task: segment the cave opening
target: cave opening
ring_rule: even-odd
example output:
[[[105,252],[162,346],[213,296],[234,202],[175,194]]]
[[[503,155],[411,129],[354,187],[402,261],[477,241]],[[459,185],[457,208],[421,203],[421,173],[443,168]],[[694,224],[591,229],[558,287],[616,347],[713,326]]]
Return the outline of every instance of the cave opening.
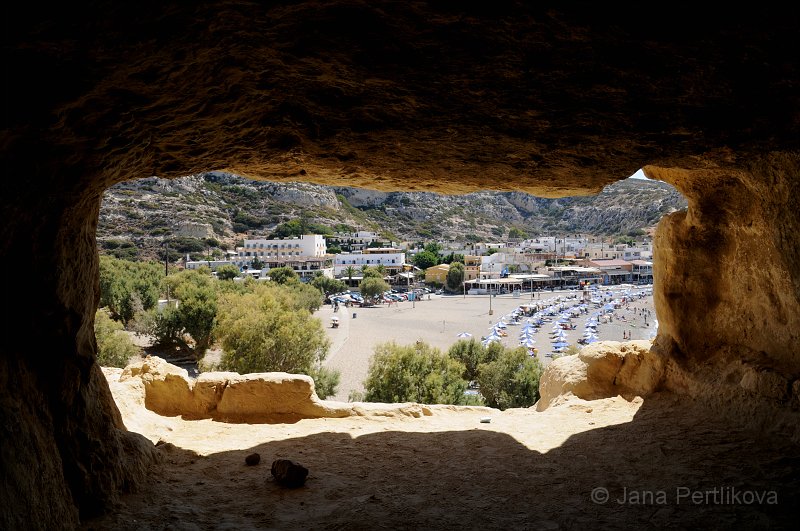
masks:
[[[541,527],[588,525],[791,526],[791,505],[737,505],[602,507],[589,500],[591,482],[612,492],[639,477],[653,481],[639,488],[677,487],[678,476],[699,489],[722,477],[755,490],[778,486],[781,501],[795,499],[800,383],[800,164],[798,157],[797,6],[780,9],[672,10],[656,17],[621,6],[511,4],[474,8],[437,3],[357,2],[246,3],[222,0],[188,8],[163,2],[132,6],[108,2],[86,8],[43,10],[33,4],[14,4],[1,48],[10,72],[26,72],[8,85],[0,142],[5,175],[0,232],[8,302],[1,309],[5,334],[0,359],[0,465],[1,528],[69,528],[117,503],[121,493],[146,483],[154,458],[197,467],[190,482],[181,483],[182,503],[138,506],[107,527],[131,527],[143,513],[155,524],[193,519],[198,507],[213,509],[196,518],[199,527],[302,527],[359,522],[456,527],[449,514],[484,527],[530,527],[532,507],[540,507]],[[687,198],[690,208],[663,219],[656,233],[654,295],[660,330],[653,349],[665,363],[658,387],[682,404],[703,404],[718,414],[704,417],[678,406],[639,411],[640,433],[628,422],[575,436],[563,444],[562,460],[542,460],[496,432],[417,437],[405,447],[387,434],[358,441],[328,434],[318,456],[348,457],[341,468],[322,472],[312,500],[274,490],[275,511],[245,494],[259,492],[263,476],[230,489],[240,470],[223,466],[214,491],[230,491],[240,522],[229,522],[213,500],[188,503],[202,488],[208,462],[191,455],[173,455],[128,431],[95,358],[96,342],[92,327],[99,294],[95,229],[102,192],[112,184],[138,176],[179,177],[210,167],[277,181],[305,178],[326,184],[459,193],[508,186],[509,176],[521,176],[517,189],[550,197],[592,192],[645,163],[646,174],[672,184]],[[313,439],[305,434],[269,447],[270,453],[291,452]],[[463,483],[464,466],[471,478],[503,480],[469,491]],[[598,419],[602,402],[593,402],[580,432]],[[171,477],[164,481],[157,500],[172,500]],[[434,488],[447,475],[455,479],[445,497]],[[436,465],[452,454],[464,458],[451,468]],[[457,501],[437,514],[437,496]],[[502,513],[493,509],[517,498],[523,503]],[[228,453],[217,464],[240,463],[240,454]],[[383,461],[369,458],[383,447],[393,450]],[[373,469],[375,463],[395,463],[394,469]],[[597,455],[602,466],[581,466]],[[602,475],[614,478],[614,484],[602,487]],[[384,485],[363,481],[374,473]],[[499,416],[487,429],[503,429]]]
[[[599,195],[544,199],[517,192],[480,191],[458,196],[419,192],[387,192],[295,182],[283,183],[253,180],[218,171],[169,180],[151,178],[122,182],[104,192],[97,231],[101,285],[99,323],[99,362],[123,367],[130,352],[163,357],[194,376],[226,366],[220,333],[211,337],[218,307],[205,311],[212,322],[201,327],[194,322],[165,324],[180,303],[175,272],[200,269],[218,280],[221,267],[225,278],[268,280],[271,269],[289,266],[298,280],[307,283],[320,276],[348,285],[323,289],[323,304],[311,308],[314,318],[320,319],[331,346],[319,366],[343,376],[345,382],[329,391],[315,371],[319,397],[347,401],[363,397],[368,365],[378,345],[393,341],[401,345],[426,343],[446,353],[461,339],[472,337],[486,345],[498,335],[505,348],[528,347],[528,353],[544,367],[555,357],[578,352],[581,347],[599,340],[648,340],[656,337],[658,318],[652,301],[653,233],[660,216],[685,208],[685,199],[669,184],[648,180],[640,170],[630,178],[607,186]],[[333,306],[365,303],[358,292],[363,268],[382,267],[387,291],[375,301],[381,306],[420,307],[372,338],[384,325],[374,311],[361,312],[362,320],[354,321],[349,312],[333,313]],[[430,300],[461,293],[466,307],[468,295],[475,308],[440,309],[427,313]],[[134,343],[127,351],[106,337],[121,322]],[[445,287],[446,273],[452,262],[467,264],[459,285]],[[298,371],[298,366],[239,365],[250,373],[280,370]],[[501,329],[507,323],[526,326],[527,335],[521,340]],[[189,329],[208,336],[199,352]],[[310,238],[322,238],[323,251],[304,244]],[[465,394],[479,397],[479,383],[474,379]],[[424,397],[399,394],[397,401],[426,401]],[[151,262],[135,274],[131,262]],[[485,302],[475,302],[490,295],[488,316]],[[434,315],[442,313],[452,318],[437,321]],[[364,343],[355,354],[351,345]],[[379,255],[372,251],[389,247]]]

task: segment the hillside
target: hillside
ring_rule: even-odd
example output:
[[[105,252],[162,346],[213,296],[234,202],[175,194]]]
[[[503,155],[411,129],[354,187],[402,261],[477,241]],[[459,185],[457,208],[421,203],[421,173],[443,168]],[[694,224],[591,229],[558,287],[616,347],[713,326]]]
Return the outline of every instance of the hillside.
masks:
[[[610,236],[632,234],[652,227],[664,214],[686,207],[686,200],[668,184],[652,181],[630,179],[612,184],[596,196],[545,199],[514,192],[480,192],[459,196],[449,196],[424,192],[381,192],[351,188],[334,188],[305,183],[258,182],[232,175],[214,172],[172,180],[150,178],[118,184],[104,193],[97,235],[99,245],[104,251],[129,258],[156,257],[163,239],[168,238],[174,259],[178,253],[220,254],[220,249],[233,248],[249,231],[266,236],[281,223],[301,217],[309,227],[334,231],[373,230],[395,241],[443,240],[471,241],[494,240],[506,236],[511,228],[519,229],[529,236],[548,234],[586,234]]]

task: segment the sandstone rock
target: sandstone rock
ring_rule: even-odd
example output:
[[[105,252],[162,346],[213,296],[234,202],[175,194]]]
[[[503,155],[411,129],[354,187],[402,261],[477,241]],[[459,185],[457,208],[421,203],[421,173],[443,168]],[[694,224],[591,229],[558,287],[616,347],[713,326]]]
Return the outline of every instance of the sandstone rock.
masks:
[[[790,390],[789,382],[785,378],[773,371],[768,369],[758,369],[748,366],[740,382],[741,387],[750,392],[766,397],[781,401],[786,399]]]
[[[117,396],[122,397],[121,406],[130,411],[142,405],[159,415],[198,419],[212,418],[219,421],[259,423],[292,422],[305,418],[338,418],[352,416],[422,417],[433,415],[431,406],[410,403],[396,404],[362,403],[345,403],[321,400],[316,396],[313,379],[308,376],[283,373],[259,373],[242,375],[232,372],[215,372],[203,373],[196,379],[189,378],[187,372],[157,357],[150,357],[133,363],[120,372],[111,370],[105,372],[115,387],[126,387],[117,391]]]
[[[301,465],[290,460],[282,459],[273,461],[271,468],[271,473],[277,483],[283,486],[291,488],[297,488],[304,485],[308,474],[308,469]]]
[[[128,365],[123,371],[119,381],[123,381],[133,378],[139,378],[145,385],[145,407],[162,415],[169,416],[188,414],[194,414],[196,409],[194,396],[187,371],[176,366],[170,364],[161,358],[149,356],[142,361]]]
[[[800,407],[800,380],[795,380],[792,385],[792,391],[793,407]]]
[[[259,453],[252,453],[245,457],[245,461],[246,465],[250,466],[254,466],[259,464],[261,459],[261,457]]]
[[[80,516],[94,514],[115,501],[118,492],[141,481],[151,456],[126,433],[106,381],[96,364],[92,326],[98,298],[98,259],[94,236],[102,191],[114,183],[146,175],[173,177],[220,168],[255,178],[311,181],[324,184],[461,193],[488,188],[523,191],[552,196],[591,193],[645,165],[649,176],[663,175],[689,198],[689,211],[663,220],[655,241],[656,301],[665,355],[691,375],[726,347],[765,353],[768,368],[787,378],[800,370],[800,130],[800,95],[792,88],[798,68],[796,17],[781,10],[719,9],[665,10],[642,25],[641,11],[599,3],[551,6],[521,2],[486,6],[484,13],[432,3],[376,2],[354,3],[257,3],[209,2],[186,9],[166,1],[135,13],[123,2],[98,3],[89,9],[44,10],[32,3],[16,3],[3,45],[8,71],[29,73],[26,83],[8,83],[0,163],[10,179],[0,201],[4,278],[18,277],[16,257],[24,257],[30,282],[10,286],[1,320],[8,340],[0,357],[0,416],[15,435],[0,438],[0,455],[14,457],[0,480],[3,527],[76,528]],[[226,37],[248,44],[232,69]],[[736,385],[709,378],[707,388]],[[59,90],[46,90],[55,74]]]
[[[646,396],[657,389],[664,375],[664,361],[651,351],[650,341],[634,341],[626,343],[609,341],[593,343],[585,347],[576,355],[558,358],[548,365],[540,379],[540,399],[536,405],[537,410],[541,411],[572,396],[587,400],[592,400],[620,395],[631,400],[634,396]]]

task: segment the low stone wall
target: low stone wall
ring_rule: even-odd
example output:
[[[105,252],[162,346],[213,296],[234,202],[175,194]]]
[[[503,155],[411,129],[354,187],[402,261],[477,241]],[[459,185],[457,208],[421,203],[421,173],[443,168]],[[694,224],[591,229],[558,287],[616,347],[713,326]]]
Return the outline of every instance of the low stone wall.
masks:
[[[147,409],[164,416],[180,416],[188,420],[205,419],[236,423],[269,423],[292,422],[308,418],[338,418],[352,416],[398,416],[419,417],[432,415],[431,407],[417,404],[346,403],[320,400],[315,393],[313,378],[306,376],[280,372],[247,374],[242,375],[234,372],[215,372],[203,373],[196,379],[190,378],[187,371],[156,357],[148,357],[126,367],[118,376],[116,372],[106,372],[108,379],[126,385],[142,396],[143,404]]]

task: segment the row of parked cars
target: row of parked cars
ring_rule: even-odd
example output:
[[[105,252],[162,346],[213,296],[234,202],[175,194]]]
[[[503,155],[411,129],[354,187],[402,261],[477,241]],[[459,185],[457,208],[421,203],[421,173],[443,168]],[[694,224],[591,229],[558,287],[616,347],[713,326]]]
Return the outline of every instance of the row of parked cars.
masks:
[[[328,302],[331,304],[343,304],[360,305],[364,303],[363,297],[357,292],[349,291],[331,295],[328,298]]]
[[[414,293],[418,299],[427,294],[434,293],[434,290],[426,287],[416,288],[410,291],[404,288],[387,291],[383,293],[382,298],[384,302],[397,302],[409,300],[409,293]],[[333,304],[345,304],[361,306],[364,302],[364,300],[360,293],[352,291],[347,291],[341,293],[333,294],[328,297],[328,303]],[[440,294],[441,290],[435,291],[435,293]]]

